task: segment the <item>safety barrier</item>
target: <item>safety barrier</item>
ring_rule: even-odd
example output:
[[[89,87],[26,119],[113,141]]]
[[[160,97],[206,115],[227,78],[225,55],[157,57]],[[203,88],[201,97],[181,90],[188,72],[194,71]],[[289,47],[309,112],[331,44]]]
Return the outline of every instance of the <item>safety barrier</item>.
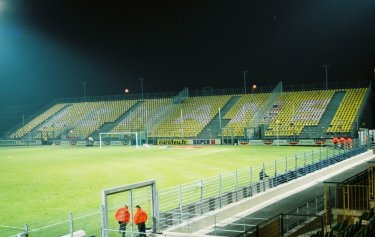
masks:
[[[284,162],[279,162],[275,161],[274,164],[265,164],[259,166],[219,175],[219,176],[195,182],[164,190],[160,190],[158,194],[159,212],[158,230],[161,231],[166,229],[171,226],[177,225],[198,215],[204,214],[208,212],[216,210],[226,205],[260,193],[284,183],[295,179],[336,163],[357,155],[368,150],[365,146],[358,146],[348,149],[338,147],[328,146],[317,151],[311,151],[311,153],[305,153],[291,157],[287,157]]]

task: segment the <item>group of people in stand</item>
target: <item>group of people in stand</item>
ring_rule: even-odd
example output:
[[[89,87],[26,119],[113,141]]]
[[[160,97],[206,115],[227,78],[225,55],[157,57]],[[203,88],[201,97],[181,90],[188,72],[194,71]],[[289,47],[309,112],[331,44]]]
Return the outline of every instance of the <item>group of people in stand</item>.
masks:
[[[352,139],[349,137],[345,138],[343,137],[337,138],[339,137],[334,137],[332,140],[333,143],[335,147],[338,147],[340,144],[340,148],[351,149],[352,147]]]
[[[120,226],[119,227],[119,231],[122,235],[122,237],[125,237],[126,231],[126,227],[130,220],[130,213],[127,205],[123,205],[125,206],[120,208],[116,211],[115,216],[115,218],[118,222]],[[134,213],[133,220],[134,224],[138,226],[138,230],[139,234],[140,237],[146,237],[146,228],[145,224],[148,218],[147,213],[138,205],[137,204],[136,209],[137,209],[135,215]]]

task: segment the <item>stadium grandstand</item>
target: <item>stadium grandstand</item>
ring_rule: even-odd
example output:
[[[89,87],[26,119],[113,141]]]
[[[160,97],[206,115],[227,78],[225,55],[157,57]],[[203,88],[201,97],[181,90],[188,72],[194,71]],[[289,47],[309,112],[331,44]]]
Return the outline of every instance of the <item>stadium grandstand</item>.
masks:
[[[334,137],[357,137],[357,131],[371,122],[371,116],[364,116],[369,113],[370,104],[371,85],[358,83],[351,86],[338,84],[335,88],[321,89],[304,85],[303,88],[287,86],[279,94],[271,90],[259,88],[255,91],[246,94],[238,90],[233,89],[219,90],[205,90],[198,93],[189,93],[187,89],[173,96],[157,95],[153,98],[142,99],[136,95],[132,97],[110,98],[101,101],[94,97],[93,101],[74,99],[78,102],[60,101],[52,105],[39,114],[8,132],[6,138],[11,140],[38,141],[47,144],[71,139],[84,140],[90,137],[97,141],[100,133],[142,132],[146,135],[138,137],[144,143],[155,143],[159,139],[219,139],[222,144],[245,142],[255,140],[262,141],[291,140],[297,143],[301,140],[316,139],[330,139]]]

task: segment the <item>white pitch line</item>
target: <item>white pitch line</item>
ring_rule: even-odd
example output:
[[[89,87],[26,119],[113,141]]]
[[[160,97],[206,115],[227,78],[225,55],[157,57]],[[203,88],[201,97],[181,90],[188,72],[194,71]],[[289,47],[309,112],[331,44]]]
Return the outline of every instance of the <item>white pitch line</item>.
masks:
[[[17,227],[4,225],[0,225],[0,227],[6,228],[17,229],[24,230],[24,227],[20,228],[22,227]]]

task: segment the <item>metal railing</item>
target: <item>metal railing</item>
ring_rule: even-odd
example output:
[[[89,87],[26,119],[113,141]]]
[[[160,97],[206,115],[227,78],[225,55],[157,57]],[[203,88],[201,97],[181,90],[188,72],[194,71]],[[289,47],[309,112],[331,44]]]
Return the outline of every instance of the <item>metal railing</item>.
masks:
[[[324,227],[323,216],[313,215],[308,215],[288,214],[283,214],[281,215],[282,227],[282,236],[295,237],[309,237],[316,233],[320,230],[320,233],[324,233]]]
[[[273,216],[269,217],[242,216],[233,216],[225,220],[218,221],[221,216],[204,214],[192,214],[189,212],[182,213],[182,216],[201,217],[199,221],[201,226],[207,226],[198,232],[218,236],[269,236],[271,231],[274,236],[280,236],[284,235],[289,236],[309,236],[317,231],[323,229],[323,217],[319,215],[324,209],[324,195],[320,195],[316,197],[292,210],[286,214],[284,213],[279,213]],[[191,233],[196,231],[193,221],[187,219],[184,225],[179,229],[178,233]],[[177,222],[180,220],[171,218],[170,222]],[[174,217],[178,217],[176,214]]]
[[[95,96],[77,97],[63,98],[59,98],[55,99],[55,103],[69,103],[91,101],[121,100],[124,99],[143,99],[168,98],[176,96],[180,91],[170,91],[168,92],[157,92],[143,93],[143,98],[141,93],[133,93],[117,95]],[[189,96],[198,96],[217,95],[240,94],[244,94],[244,88],[220,88],[207,87],[203,88],[189,88]],[[296,84],[288,85],[284,86],[283,91],[297,91],[320,90],[326,90],[326,85],[323,83],[313,83],[311,84]],[[354,81],[341,82],[331,82],[328,89],[342,89],[368,87],[369,83],[368,81]],[[255,93],[267,93],[271,92],[274,88],[274,86],[258,86]]]
[[[81,231],[85,232],[86,236],[100,236],[101,230],[100,220],[101,220],[101,212],[95,212],[91,213],[78,216],[79,215],[75,216],[71,213],[66,219],[62,219],[61,221],[56,223],[52,223],[44,222],[43,224],[39,223],[31,223],[27,224],[23,227],[12,227],[4,226],[0,225],[0,236],[13,237],[27,236],[30,237],[40,237],[61,236],[66,235],[73,236],[72,234],[77,231]]]
[[[371,80],[367,87],[367,89],[362,102],[359,104],[357,104],[358,108],[356,109],[358,110],[356,116],[355,120],[353,122],[351,128],[352,126],[351,132],[352,136],[353,136],[357,135],[358,131],[361,126],[363,120],[363,115],[365,114],[365,110],[370,106],[371,106],[371,102],[370,98],[372,93],[372,85]]]
[[[299,91],[320,90],[327,90],[326,85],[325,83],[313,83],[309,84],[300,84],[288,85],[284,86],[283,91]],[[328,90],[329,89],[340,89],[359,88],[363,88],[368,87],[369,83],[369,81],[358,81],[352,80],[354,81],[340,82],[330,82]]]
[[[249,121],[249,126],[255,128],[259,126],[262,122],[271,108],[276,104],[280,97],[283,92],[283,86],[282,82],[279,82],[278,84],[273,90],[264,102],[259,108],[251,119],[250,123]]]
[[[158,229],[163,230],[169,227],[183,222],[197,215],[201,215],[220,208],[226,205],[243,199],[265,191],[281,184],[295,179],[354,156],[367,150],[366,146],[356,146],[350,149],[346,149],[338,147],[326,146],[314,151],[297,155],[290,157],[286,157],[284,161],[277,161],[259,166],[251,167],[233,172],[221,174],[218,176],[198,181],[159,191],[158,195],[159,205],[159,224]]]

